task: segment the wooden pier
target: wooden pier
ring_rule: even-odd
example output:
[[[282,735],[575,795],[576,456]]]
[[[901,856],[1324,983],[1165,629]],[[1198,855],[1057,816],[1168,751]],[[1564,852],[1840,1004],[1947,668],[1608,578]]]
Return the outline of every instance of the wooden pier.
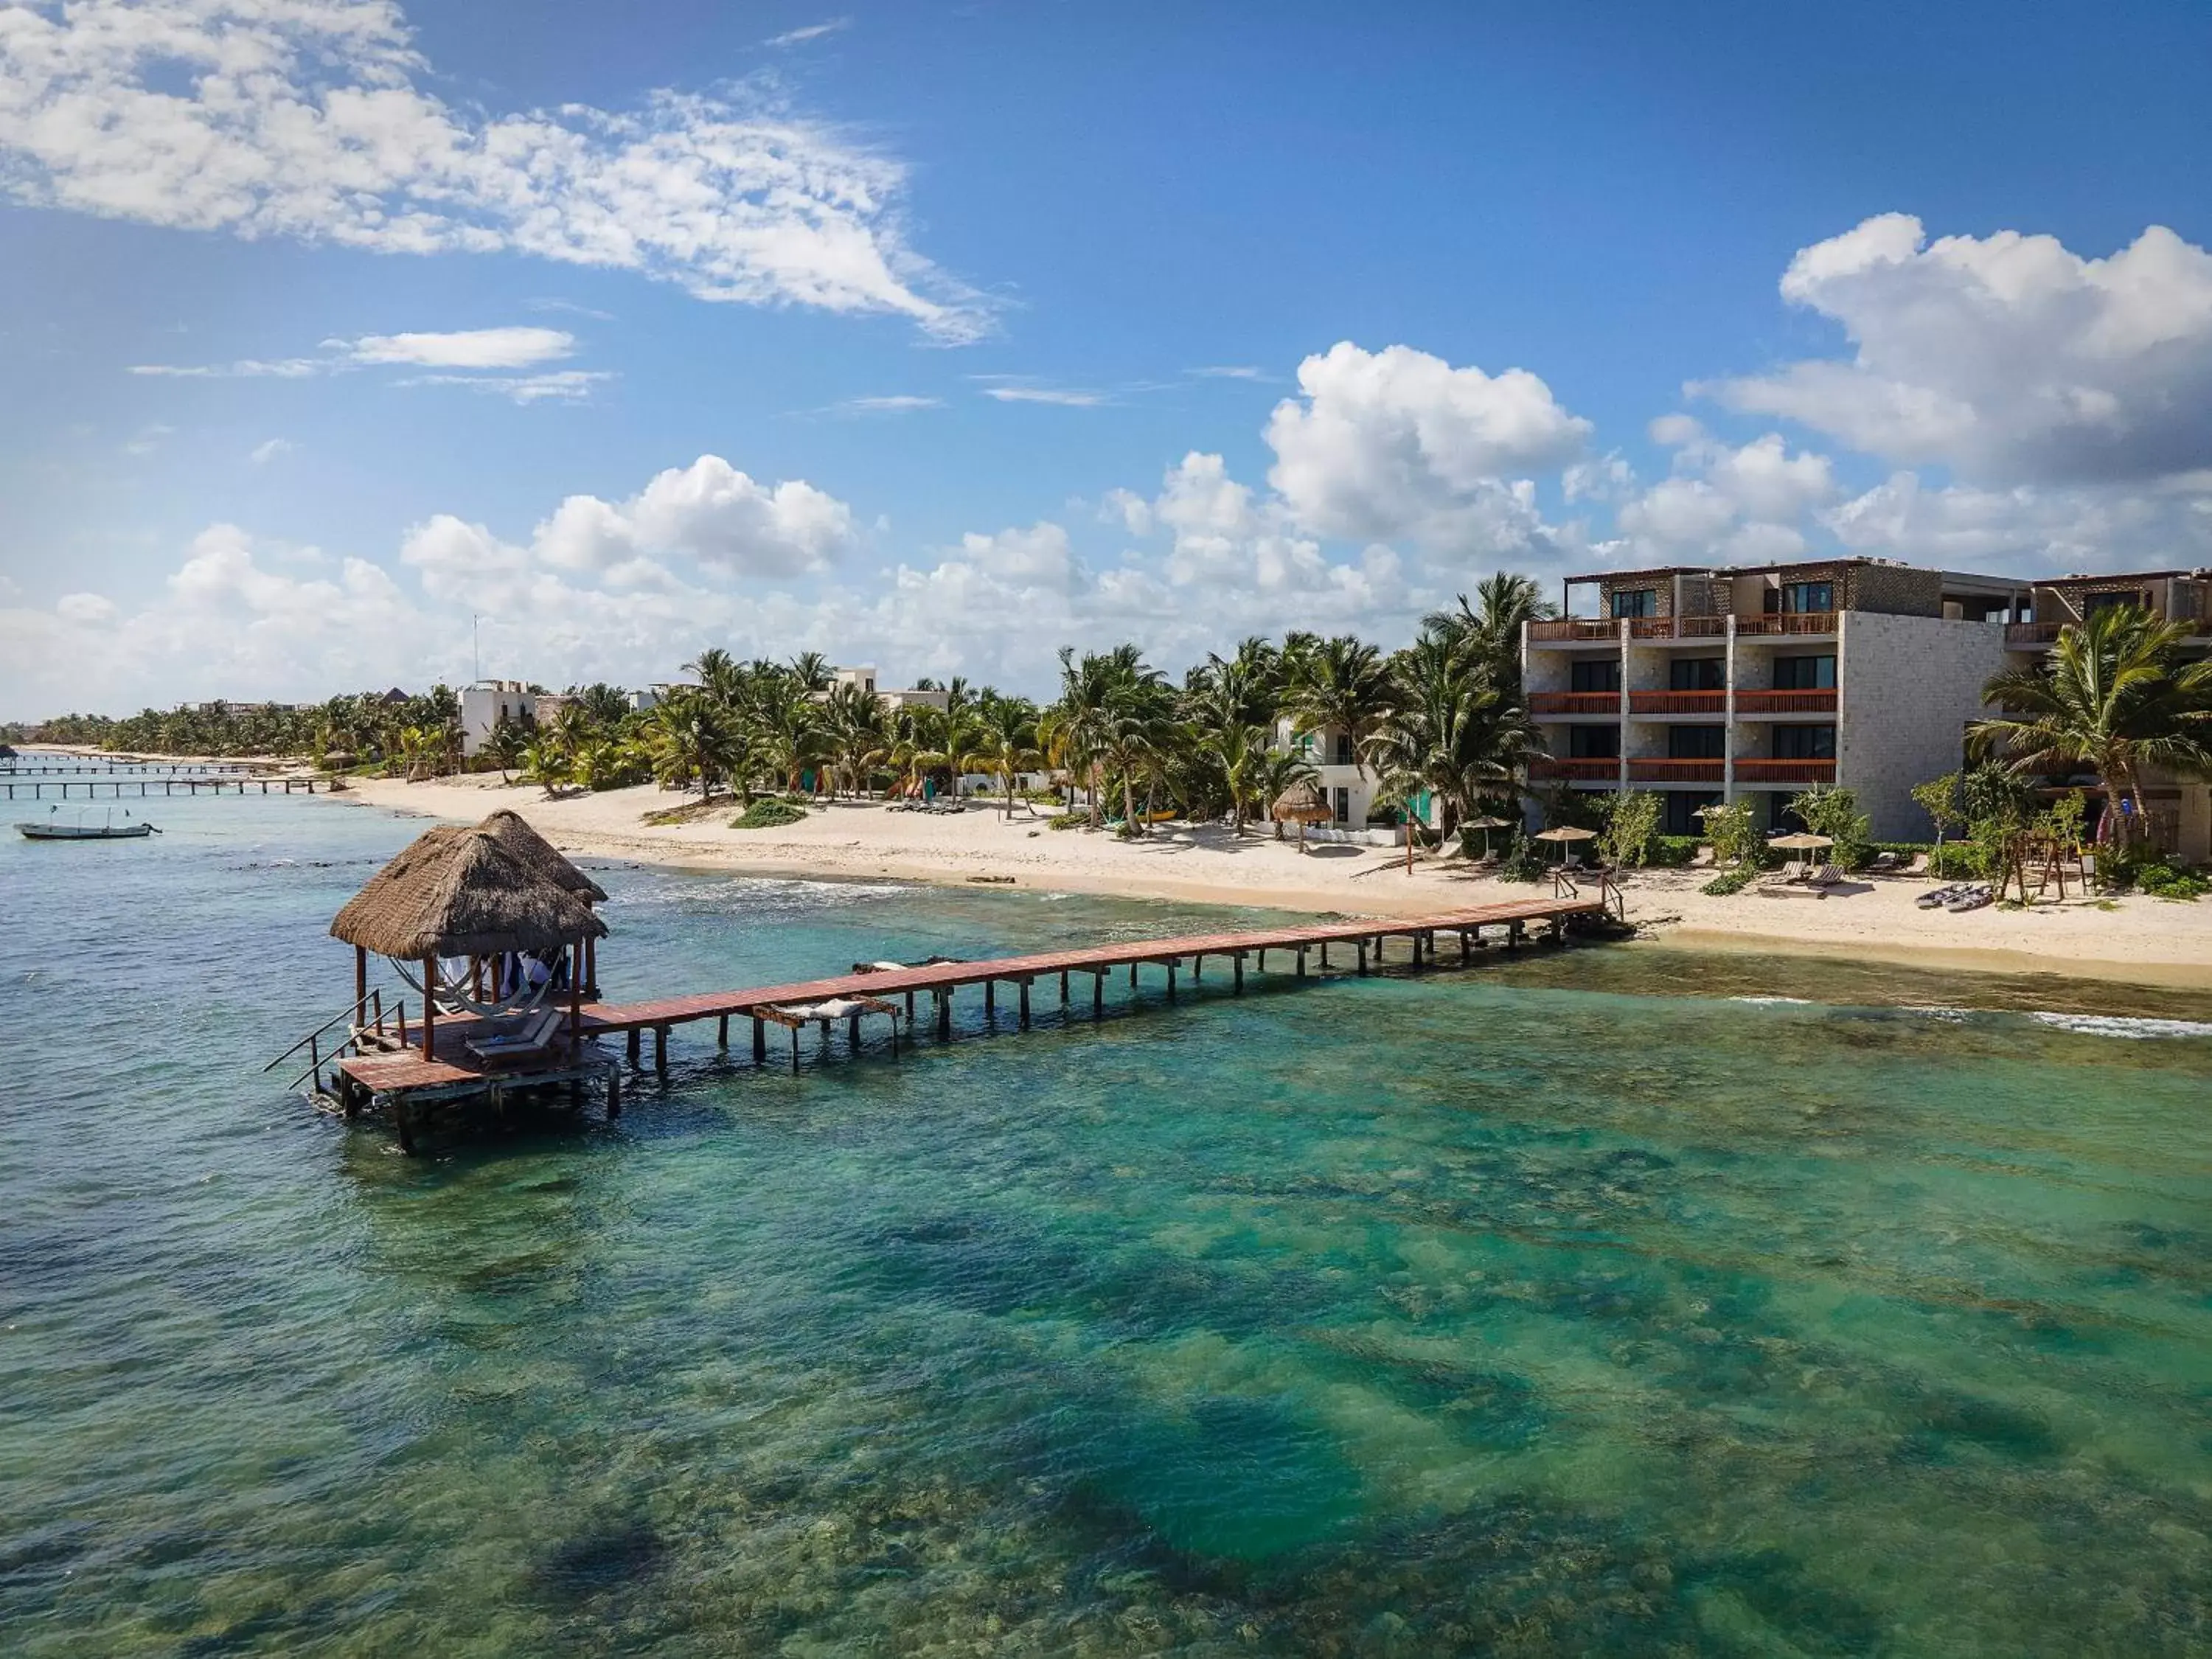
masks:
[[[96,799],[105,789],[107,799],[173,797],[180,790],[196,798],[200,793],[246,794],[257,788],[261,794],[302,793],[331,792],[336,787],[334,780],[308,776],[133,776],[73,780],[65,777],[55,781],[0,774],[0,783],[10,801],[18,799],[18,790],[26,792],[23,799],[41,799],[46,787],[56,788],[61,799],[72,799],[71,791],[82,791],[82,799]]]
[[[986,1018],[996,1018],[1000,988],[1012,991],[1018,1028],[1030,1028],[1036,986],[1057,984],[1060,1010],[1075,1007],[1074,981],[1087,976],[1091,1015],[1103,1017],[1109,980],[1125,971],[1132,998],[1140,991],[1139,969],[1155,969],[1167,1000],[1175,1000],[1186,964],[1192,986],[1200,984],[1209,961],[1225,972],[1231,994],[1242,994],[1248,969],[1304,979],[1322,969],[1365,975],[1386,966],[1411,969],[1468,963],[1491,932],[1515,948],[1538,926],[1559,939],[1571,923],[1602,920],[1611,908],[1602,883],[1595,897],[1564,889],[1553,896],[1492,904],[1412,918],[1372,918],[1237,933],[1182,936],[978,961],[944,962],[739,990],[698,994],[629,1005],[583,1006],[563,1057],[526,1072],[484,1065],[465,1048],[477,1022],[441,1015],[430,1046],[348,1054],[334,1062],[330,1095],[350,1115],[377,1102],[390,1105],[404,1146],[422,1109],[444,1102],[549,1085],[602,1085],[610,1117],[620,1114],[621,1067],[589,1045],[593,1039],[622,1036],[630,1066],[641,1067],[644,1036],[652,1034],[653,1070],[667,1074],[669,1032],[676,1026],[714,1020],[718,1045],[727,1048],[731,1020],[749,1022],[752,1059],[767,1060],[770,1024],[789,1030],[795,1067],[799,1027],[820,1023],[826,1044],[831,1023],[847,1023],[852,1048],[860,1048],[861,1012],[890,1017],[892,1052],[898,1048],[901,1018],[909,1035],[918,1030],[923,996],[939,1042],[952,1040],[955,995],[979,990]],[[1397,960],[1386,962],[1386,945],[1402,947]]]

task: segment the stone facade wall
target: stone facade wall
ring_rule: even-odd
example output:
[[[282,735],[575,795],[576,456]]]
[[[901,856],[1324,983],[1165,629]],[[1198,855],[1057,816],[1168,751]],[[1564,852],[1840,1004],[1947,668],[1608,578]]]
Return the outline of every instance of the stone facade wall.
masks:
[[[1942,576],[1937,571],[1906,567],[1863,563],[1846,566],[1838,597],[1839,608],[1893,615],[1937,617],[1942,616]]]
[[[1615,592],[1632,592],[1648,588],[1656,589],[1656,616],[1671,616],[1674,610],[1674,581],[1671,574],[1638,580],[1632,576],[1605,579],[1599,583],[1599,613],[1601,617],[1611,617],[1613,598]]]
[[[1908,793],[1911,787],[1961,766],[1965,725],[1984,713],[1980,687],[2007,664],[2001,624],[1856,611],[1841,617],[1838,644],[1838,784],[1853,789],[1879,840],[1919,841],[1931,838],[1932,830]]]

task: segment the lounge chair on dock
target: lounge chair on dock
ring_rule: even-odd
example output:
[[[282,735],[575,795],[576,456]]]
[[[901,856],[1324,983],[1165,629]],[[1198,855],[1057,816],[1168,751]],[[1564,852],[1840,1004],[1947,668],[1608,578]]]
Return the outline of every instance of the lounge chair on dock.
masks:
[[[470,1040],[464,1044],[467,1054],[483,1064],[500,1064],[520,1059],[540,1058],[550,1054],[559,1046],[554,1039],[562,1018],[562,1010],[557,1006],[547,1006],[518,1031]]]

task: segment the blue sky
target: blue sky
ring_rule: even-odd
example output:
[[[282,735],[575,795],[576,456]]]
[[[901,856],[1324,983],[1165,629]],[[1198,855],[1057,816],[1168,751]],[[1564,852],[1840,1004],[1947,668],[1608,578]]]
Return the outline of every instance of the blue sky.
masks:
[[[88,0],[0,9],[0,715],[466,678],[475,612],[487,669],[550,681],[665,678],[702,645],[878,662],[888,681],[957,672],[1043,691],[1056,646],[1137,638],[1171,668],[1250,631],[1354,629],[1389,644],[1483,573],[1855,552],[2015,572],[2212,562],[2212,280],[2200,87],[2212,18],[2201,6],[2078,7],[1589,8],[1082,5],[386,5],[380,0]]]

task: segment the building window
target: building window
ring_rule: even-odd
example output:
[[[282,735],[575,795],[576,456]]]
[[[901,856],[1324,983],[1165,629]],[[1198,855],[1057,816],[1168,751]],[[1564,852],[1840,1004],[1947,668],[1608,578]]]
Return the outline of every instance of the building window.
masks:
[[[1350,793],[1348,787],[1340,786],[1334,789],[1334,820],[1340,824],[1347,824],[1350,819]]]
[[[1771,605],[1783,614],[1826,613],[1834,611],[1834,592],[1832,581],[1803,581],[1785,584],[1768,595]]]
[[[1778,759],[1832,760],[1836,755],[1836,727],[1832,725],[1777,725],[1773,729],[1774,757]]]
[[[1833,690],[1836,684],[1836,658],[1832,654],[1777,658],[1774,662],[1774,687],[1778,690]]]
[[[2129,605],[2138,605],[2149,609],[2148,595],[2138,591],[2109,591],[2088,593],[2083,596],[2081,611],[2085,620],[2106,610]]]
[[[1664,816],[1662,833],[1671,836],[1690,836],[1702,834],[1704,822],[1698,815],[1700,809],[1721,804],[1720,792],[1671,790],[1664,793]]]
[[[1334,735],[1333,748],[1333,763],[1340,766],[1354,764],[1352,741],[1349,732],[1340,732]]]
[[[1656,616],[1656,588],[1642,588],[1634,590],[1615,591],[1610,595],[1610,614],[1613,618],[1647,617]]]
[[[1725,690],[1725,659],[1721,658],[1675,659],[1669,664],[1669,688],[1676,691],[1718,691]]]
[[[1578,693],[1618,693],[1621,688],[1621,665],[1617,657],[1595,660],[1575,660],[1571,666],[1571,690]]]
[[[1725,750],[1725,727],[1720,725],[1675,725],[1668,728],[1668,758],[1708,760],[1723,759]]]
[[[1569,756],[1575,758],[1617,758],[1620,752],[1620,732],[1618,726],[1576,726],[1569,728]]]

